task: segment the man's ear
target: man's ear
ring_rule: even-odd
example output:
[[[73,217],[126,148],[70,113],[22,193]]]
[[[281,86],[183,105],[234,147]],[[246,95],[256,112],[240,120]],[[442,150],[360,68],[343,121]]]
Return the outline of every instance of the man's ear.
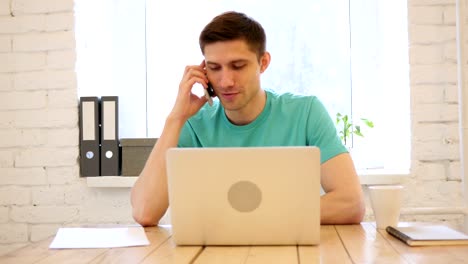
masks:
[[[262,73],[267,69],[269,65],[271,60],[271,56],[269,52],[265,52],[261,58],[260,61],[260,73]]]

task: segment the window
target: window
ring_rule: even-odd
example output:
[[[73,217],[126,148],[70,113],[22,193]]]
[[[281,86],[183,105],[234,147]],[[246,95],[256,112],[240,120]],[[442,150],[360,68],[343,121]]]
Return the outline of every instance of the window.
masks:
[[[75,25],[77,48],[77,61],[76,65],[78,90],[79,96],[96,96],[119,95],[119,138],[140,137],[148,137],[146,126],[147,119],[146,110],[146,63],[145,22],[145,0],[101,0],[97,1],[89,0],[75,1],[75,14],[76,20]]]
[[[100,1],[82,0],[76,3],[77,24],[78,79],[79,95],[119,95],[120,105],[120,137],[158,137],[162,130],[165,119],[172,107],[185,65],[199,63],[203,59],[198,44],[198,34],[212,17],[226,10],[243,11],[264,25],[267,36],[267,49],[272,53],[272,63],[261,79],[263,87],[281,92],[286,91],[317,95],[325,104],[332,118],[339,112],[353,115],[355,119],[362,117],[375,121],[375,129],[364,130],[365,138],[353,138],[353,156],[359,169],[378,168],[408,170],[410,149],[407,24],[406,19],[407,1],[364,0],[310,1],[222,0],[186,1],[104,0]]]

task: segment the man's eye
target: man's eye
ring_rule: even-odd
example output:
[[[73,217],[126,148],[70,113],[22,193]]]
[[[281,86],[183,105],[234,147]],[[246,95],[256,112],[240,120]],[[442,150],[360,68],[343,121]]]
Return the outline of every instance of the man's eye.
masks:
[[[246,65],[244,64],[234,64],[233,67],[235,69],[240,69],[244,67]]]
[[[216,71],[220,69],[220,67],[210,67],[208,68],[212,71]]]

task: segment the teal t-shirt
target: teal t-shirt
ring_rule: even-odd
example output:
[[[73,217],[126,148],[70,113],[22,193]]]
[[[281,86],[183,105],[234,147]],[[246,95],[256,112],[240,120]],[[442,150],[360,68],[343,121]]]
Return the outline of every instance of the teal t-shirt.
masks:
[[[217,99],[212,106],[206,104],[193,116],[188,120],[182,129],[178,144],[179,147],[249,147],[272,146],[317,146],[320,150],[322,163],[339,154],[347,151],[338,136],[333,122],[325,108],[318,98],[314,96],[305,96],[286,93],[281,95],[271,91],[266,91],[267,97],[265,108],[255,120],[249,124],[240,126],[232,124],[227,118],[221,105]]]

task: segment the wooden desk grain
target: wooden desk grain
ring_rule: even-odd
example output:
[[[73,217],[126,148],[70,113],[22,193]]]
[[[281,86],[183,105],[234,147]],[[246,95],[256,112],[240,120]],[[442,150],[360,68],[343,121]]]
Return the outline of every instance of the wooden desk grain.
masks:
[[[0,257],[0,263],[4,264],[49,263],[201,263],[221,263],[225,264],[236,263],[246,263],[250,264],[263,263],[400,263],[468,263],[468,246],[449,246],[409,247],[388,234],[383,230],[376,230],[374,223],[363,223],[359,225],[325,225],[321,227],[321,241],[319,246],[194,246],[176,246],[171,238],[171,232],[169,228],[163,227],[144,228],[151,245],[142,247],[113,248],[107,249],[47,249],[53,238],[51,238],[19,249]]]

